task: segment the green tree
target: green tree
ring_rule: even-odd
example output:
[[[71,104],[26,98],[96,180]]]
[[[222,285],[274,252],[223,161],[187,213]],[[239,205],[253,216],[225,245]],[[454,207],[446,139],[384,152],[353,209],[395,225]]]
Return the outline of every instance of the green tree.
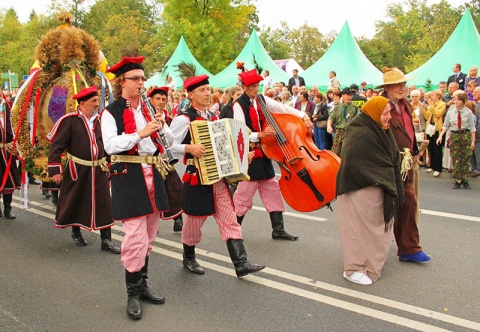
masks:
[[[328,40],[323,34],[319,32],[317,28],[304,23],[302,26],[291,31],[289,35],[289,39],[291,43],[291,57],[295,59],[304,68],[308,68],[314,63],[326,52],[332,41]]]
[[[262,31],[259,37],[262,44],[270,56],[274,60],[287,59],[291,57],[291,45],[286,37],[290,30],[289,29],[285,22],[281,22],[283,28],[277,29],[273,29],[269,27]]]
[[[222,70],[238,55],[250,33],[249,29],[256,14],[256,9],[249,1],[241,0],[232,1],[226,0],[197,0],[175,1],[163,0],[164,8],[160,27],[156,36],[161,46],[159,55],[165,60],[172,54],[182,35],[193,54],[202,65],[214,74]]]
[[[386,16],[389,20],[376,22],[376,35],[370,40],[363,38],[359,41],[360,46],[367,57],[379,68],[384,67],[397,67],[406,72],[412,71],[432,57],[446,41],[453,31],[460,18],[461,9],[453,9],[447,1],[443,0],[438,4],[428,5],[426,0],[408,0],[403,3],[393,3],[388,5]]]

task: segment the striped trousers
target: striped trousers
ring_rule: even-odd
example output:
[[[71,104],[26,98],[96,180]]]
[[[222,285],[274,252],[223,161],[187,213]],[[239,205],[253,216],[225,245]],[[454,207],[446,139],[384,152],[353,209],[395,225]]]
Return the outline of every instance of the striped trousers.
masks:
[[[266,180],[257,180],[243,181],[239,183],[234,195],[235,210],[236,216],[244,216],[252,207],[253,202],[252,201],[256,191],[258,190],[262,202],[268,213],[273,212],[284,212],[285,210],[278,181],[274,177]]]
[[[227,241],[229,239],[243,239],[242,234],[241,227],[237,222],[232,200],[229,191],[228,187],[224,181],[220,181],[212,185],[213,186],[215,205],[215,213],[213,217],[216,221],[223,241]],[[181,238],[183,243],[189,246],[194,246],[201,242],[202,238],[202,234],[201,229],[208,216],[198,216],[186,215],[183,225]]]
[[[123,241],[121,245],[121,261],[126,270],[132,273],[140,271],[145,264],[145,259],[149,254],[152,248],[152,243],[155,239],[157,234],[160,214],[155,204],[154,194],[153,169],[151,168],[143,168],[144,175],[147,188],[150,199],[154,208],[154,212],[153,214],[122,220],[122,227],[125,233]]]

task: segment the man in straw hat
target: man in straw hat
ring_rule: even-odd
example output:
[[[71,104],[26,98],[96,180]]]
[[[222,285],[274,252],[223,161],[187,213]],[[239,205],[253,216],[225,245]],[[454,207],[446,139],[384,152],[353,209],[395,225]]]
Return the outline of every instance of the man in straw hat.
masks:
[[[407,93],[406,82],[413,78],[407,78],[398,68],[389,68],[383,67],[383,79],[384,83],[376,88],[384,88],[382,95],[390,100],[391,108],[391,123],[390,127],[403,158],[408,158],[410,154],[416,157],[419,152],[415,137],[414,124],[412,120],[412,107],[406,99]],[[409,169],[402,169],[402,172],[407,172],[403,183],[405,194],[405,201],[397,208],[394,228],[394,232],[396,241],[398,248],[397,254],[401,261],[421,263],[429,261],[430,257],[424,253],[420,245],[419,232],[417,225],[418,203],[418,194],[415,189],[415,182],[418,175],[418,167],[414,166]],[[418,158],[414,158],[414,163],[418,162]]]
[[[116,100],[105,108],[102,113],[102,133],[105,150],[111,157],[110,171],[113,219],[122,221],[122,226],[125,233],[122,245],[121,261],[125,269],[127,292],[128,296],[127,311],[128,316],[133,319],[140,319],[142,315],[141,300],[156,304],[164,304],[165,298],[152,292],[147,285],[149,256],[157,234],[160,215],[169,208],[164,181],[157,167],[160,163],[158,159],[166,149],[161,142],[158,132],[161,128],[168,141],[173,143],[173,134],[165,124],[161,113],[157,112],[153,119],[141,97],[141,91],[146,80],[142,63],[145,57],[125,57],[118,63],[106,70],[116,75],[114,90]]]
[[[258,94],[259,86],[259,82],[264,79],[254,69],[239,74],[244,92],[242,96],[237,99],[233,105],[234,118],[245,123],[252,131],[250,138],[251,143],[255,146],[253,160],[249,166],[248,173],[250,180],[240,182],[234,195],[235,211],[237,215],[238,224],[242,224],[245,215],[252,206],[252,200],[255,193],[258,190],[263,203],[269,214],[272,227],[272,239],[296,241],[299,237],[291,235],[285,231],[283,216],[285,210],[278,182],[275,178],[275,174],[272,162],[263,152],[259,140],[268,136],[276,135],[273,126],[268,126],[263,129],[266,120],[261,105],[268,105],[271,112],[278,113],[289,113],[303,119],[308,130],[313,130],[313,125],[306,113],[264,97]]]
[[[182,230],[183,254],[183,264],[186,269],[195,274],[204,274],[204,270],[196,260],[195,247],[202,239],[201,229],[209,215],[217,221],[222,240],[226,242],[229,254],[235,269],[237,277],[242,277],[262,270],[266,266],[249,263],[243,241],[241,227],[237,224],[232,200],[226,182],[221,180],[211,185],[204,185],[200,183],[198,172],[193,157],[199,158],[204,155],[206,151],[204,146],[200,144],[191,144],[192,139],[189,129],[191,121],[217,121],[217,116],[209,110],[211,96],[208,76],[206,74],[185,79],[184,86],[192,105],[181,115],[174,118],[171,128],[175,135],[176,142],[173,148],[178,155],[184,155],[184,162],[187,166],[183,179],[184,183],[183,190],[183,209],[186,216]]]
[[[61,193],[56,211],[55,223],[58,228],[72,227],[71,235],[76,245],[81,246],[87,246],[79,228],[90,230],[100,230],[101,240],[101,249],[114,254],[120,254],[120,249],[111,241],[111,228],[114,224],[112,216],[108,177],[105,171],[107,163],[103,146],[98,114],[99,102],[97,87],[93,86],[89,88],[85,88],[72,97],[79,103],[77,111],[66,114],[57,121],[46,138],[51,144],[49,149],[48,166],[48,171],[55,184],[61,184]],[[65,169],[61,162],[61,156],[66,150],[68,162]]]

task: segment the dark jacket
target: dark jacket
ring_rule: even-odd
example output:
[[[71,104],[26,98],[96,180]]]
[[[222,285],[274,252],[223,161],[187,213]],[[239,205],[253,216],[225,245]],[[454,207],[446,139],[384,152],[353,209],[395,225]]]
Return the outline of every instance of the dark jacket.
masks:
[[[460,73],[458,76],[458,78],[456,74],[450,76],[447,81],[447,86],[452,82],[457,82],[459,85],[459,89],[464,91],[465,85],[466,74],[460,72]]]
[[[296,86],[295,79],[293,76],[289,79],[288,84],[288,88],[290,92],[291,94],[292,92],[292,88],[295,84]],[[299,87],[302,86],[306,85],[303,77],[298,76],[299,82]]]

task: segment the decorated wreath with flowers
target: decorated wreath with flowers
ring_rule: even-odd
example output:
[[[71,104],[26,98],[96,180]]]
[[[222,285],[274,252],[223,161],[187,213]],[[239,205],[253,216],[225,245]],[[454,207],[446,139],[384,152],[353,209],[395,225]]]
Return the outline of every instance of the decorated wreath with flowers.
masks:
[[[12,115],[13,128],[16,135],[16,145],[22,157],[25,161],[25,168],[33,173],[35,177],[43,181],[50,181],[47,170],[49,144],[45,139],[56,121],[67,113],[75,111],[77,107],[76,101],[72,99],[73,95],[85,87],[96,85],[104,96],[108,96],[110,83],[107,76],[98,69],[105,61],[99,45],[93,36],[83,30],[70,25],[71,17],[70,13],[63,13],[58,17],[63,24],[44,35],[35,49],[35,62],[29,75],[18,91],[19,95],[13,106]]]

